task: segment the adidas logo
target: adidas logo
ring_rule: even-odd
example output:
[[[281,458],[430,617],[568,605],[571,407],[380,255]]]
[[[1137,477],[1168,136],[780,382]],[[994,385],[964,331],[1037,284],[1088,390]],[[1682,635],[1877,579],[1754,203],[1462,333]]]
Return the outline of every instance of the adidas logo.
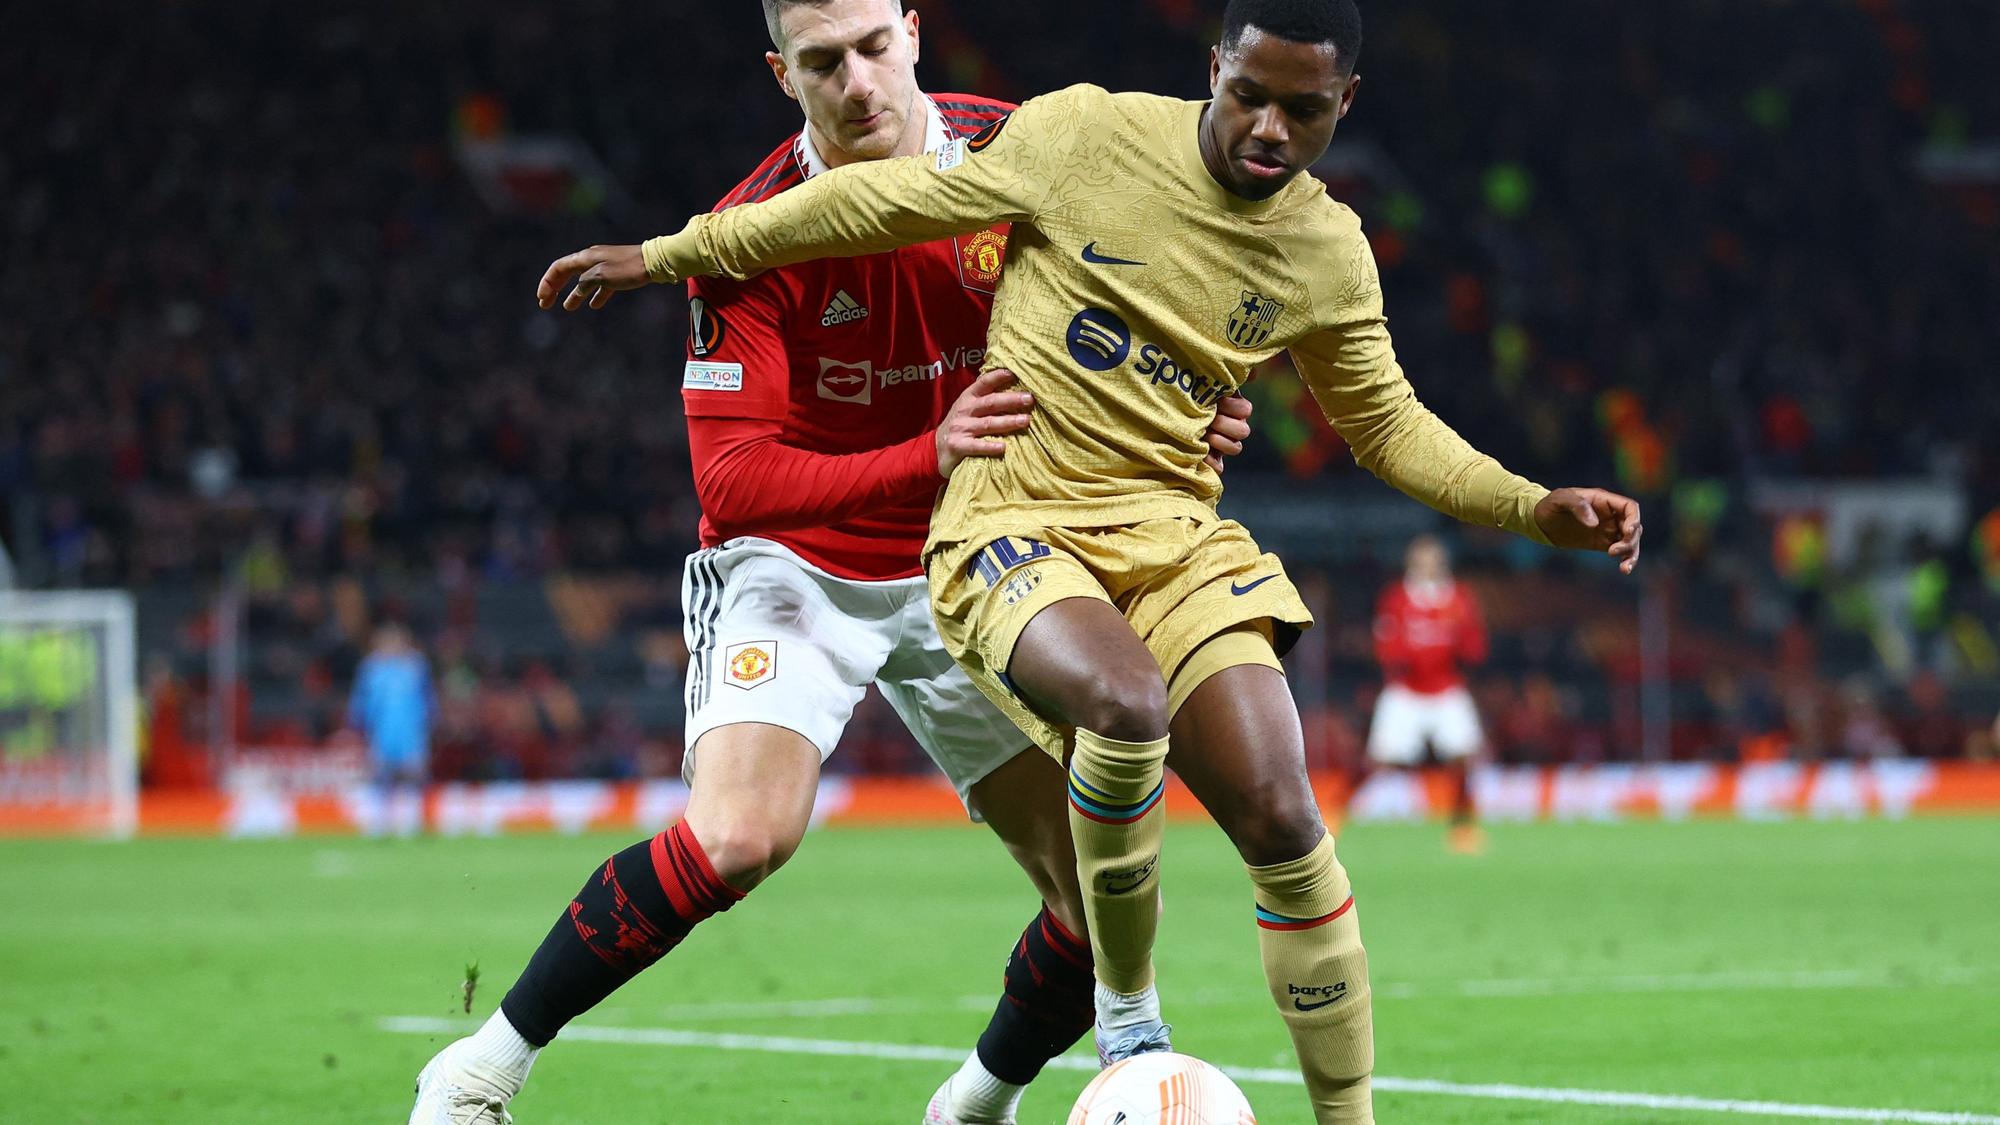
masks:
[[[821,322],[824,328],[860,320],[870,316],[870,310],[865,306],[861,305],[843,289],[838,291],[823,312]]]

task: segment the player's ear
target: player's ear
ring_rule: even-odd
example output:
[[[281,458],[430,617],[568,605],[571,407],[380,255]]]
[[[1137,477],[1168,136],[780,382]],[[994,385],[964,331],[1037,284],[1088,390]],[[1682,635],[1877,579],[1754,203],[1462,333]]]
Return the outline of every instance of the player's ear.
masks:
[[[775,51],[766,51],[765,60],[771,69],[778,84],[787,97],[797,102],[798,96],[788,79],[788,66],[783,56]]]
[[[1212,96],[1218,96],[1218,88],[1220,72],[1220,45],[1212,45],[1210,53],[1210,88]]]
[[[1338,119],[1344,119],[1351,108],[1361,80],[1359,74],[1349,76],[1340,98],[1337,111]]]
[[[904,24],[906,35],[910,45],[910,63],[915,64],[920,59],[920,38],[918,13],[913,9],[905,12],[904,17]]]

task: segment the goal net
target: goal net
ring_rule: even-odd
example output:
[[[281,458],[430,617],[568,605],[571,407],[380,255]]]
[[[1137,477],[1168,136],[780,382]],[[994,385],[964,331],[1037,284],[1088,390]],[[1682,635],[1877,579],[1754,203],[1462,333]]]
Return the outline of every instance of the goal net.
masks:
[[[123,591],[59,592],[0,592],[0,833],[92,833],[123,838],[137,830],[138,728],[135,621],[132,597]]]

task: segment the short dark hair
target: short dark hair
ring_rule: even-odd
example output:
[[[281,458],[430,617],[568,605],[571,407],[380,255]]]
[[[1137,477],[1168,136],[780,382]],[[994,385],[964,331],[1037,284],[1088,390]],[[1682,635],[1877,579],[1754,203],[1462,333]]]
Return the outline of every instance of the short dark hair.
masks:
[[[781,21],[781,14],[785,8],[802,5],[821,6],[830,0],[762,0],[762,8],[769,36],[774,46],[782,50],[784,46]],[[904,10],[901,0],[897,0],[896,7],[899,14]]]
[[[1337,63],[1343,72],[1352,74],[1362,45],[1362,21],[1355,0],[1230,0],[1225,11],[1221,44],[1225,51],[1234,50],[1246,29],[1252,28],[1289,41],[1312,44],[1331,43],[1335,46]]]

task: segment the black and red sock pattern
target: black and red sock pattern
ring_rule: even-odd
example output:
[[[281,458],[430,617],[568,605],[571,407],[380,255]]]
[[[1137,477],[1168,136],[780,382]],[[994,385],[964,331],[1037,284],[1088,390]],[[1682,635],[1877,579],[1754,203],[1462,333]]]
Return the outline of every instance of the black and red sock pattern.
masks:
[[[567,1022],[591,1008],[679,944],[697,924],[745,897],[718,878],[697,840],[683,823],[614,855],[587,882],[545,938],[500,1006],[511,1024],[531,1044],[546,1046]]]
[[[1071,933],[1044,907],[1015,945],[1004,973],[1003,994],[987,1027],[976,1045],[981,1063],[996,1077],[1019,1086],[1030,1083],[1049,1060],[1065,1052],[1094,1026],[1092,954],[1089,942]]]

